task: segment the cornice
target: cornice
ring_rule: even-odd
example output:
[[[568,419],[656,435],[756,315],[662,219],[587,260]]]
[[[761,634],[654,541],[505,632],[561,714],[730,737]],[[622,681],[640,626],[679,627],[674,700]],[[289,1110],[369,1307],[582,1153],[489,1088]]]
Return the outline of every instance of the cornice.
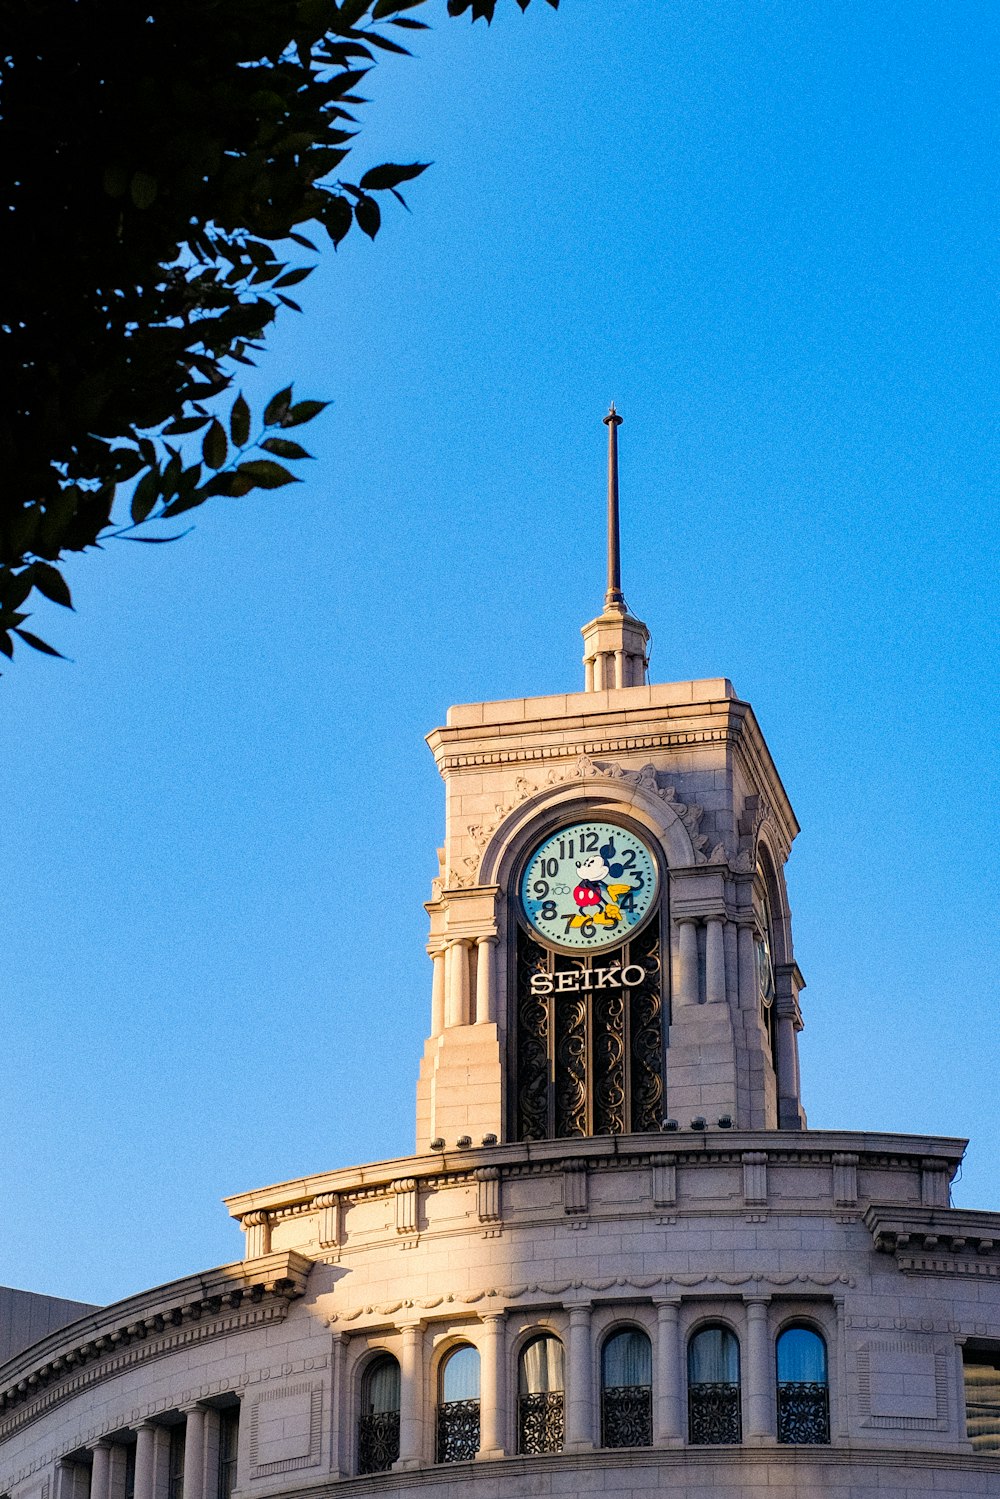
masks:
[[[224,1200],[232,1218],[242,1220],[251,1212],[265,1211],[271,1217],[308,1213],[322,1206],[315,1199],[328,1195],[352,1198],[390,1195],[395,1180],[412,1177],[420,1188],[471,1180],[479,1167],[500,1167],[506,1175],[533,1169],[562,1171],[567,1160],[584,1160],[590,1170],[671,1162],[684,1165],[738,1162],[746,1151],[763,1151],[773,1164],[822,1161],[833,1165],[835,1153],[857,1153],[860,1165],[918,1165],[923,1157],[940,1161],[942,1169],[956,1170],[968,1145],[966,1139],[839,1131],[713,1131],[700,1134],[685,1129],[672,1134],[608,1136],[510,1144],[413,1156],[337,1170],[232,1195]]]
[[[285,1317],[290,1301],[302,1295],[313,1261],[295,1251],[286,1251],[224,1266],[163,1285],[88,1315],[49,1335],[0,1367],[0,1438],[79,1391],[150,1359],[174,1352],[180,1347]]]
[[[939,1275],[1000,1280],[1000,1213],[965,1209],[871,1204],[864,1214],[864,1222],[871,1233],[876,1250],[893,1257],[902,1273]]]
[[[483,1316],[482,1302],[488,1303],[487,1310],[514,1309],[541,1304],[562,1304],[595,1295],[623,1302],[648,1302],[677,1296],[688,1290],[702,1294],[748,1287],[759,1294],[790,1292],[809,1297],[834,1294],[837,1287],[846,1290],[856,1283],[847,1273],[724,1273],[695,1273],[670,1275],[602,1277],[519,1283],[505,1287],[475,1288],[462,1292],[401,1299],[340,1310],[327,1317],[327,1325],[340,1327],[364,1319],[398,1319],[399,1312],[453,1317],[466,1307],[474,1309],[475,1315]]]

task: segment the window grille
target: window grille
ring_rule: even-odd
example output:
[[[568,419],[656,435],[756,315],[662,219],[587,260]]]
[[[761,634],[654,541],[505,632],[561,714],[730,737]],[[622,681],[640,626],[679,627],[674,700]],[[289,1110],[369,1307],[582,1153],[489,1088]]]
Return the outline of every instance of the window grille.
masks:
[[[518,1407],[518,1452],[532,1454],[561,1451],[565,1435],[565,1409],[563,1359],[563,1347],[559,1339],[551,1335],[542,1335],[532,1339],[522,1350],[519,1362]]]
[[[813,1329],[806,1327],[790,1327],[781,1333],[776,1346],[777,1380],[777,1434],[779,1443],[800,1445],[821,1445],[830,1443],[830,1427],[826,1345],[822,1337]]]
[[[400,1443],[400,1371],[396,1358],[386,1354],[375,1359],[365,1372],[361,1390],[361,1407],[358,1423],[358,1473],[363,1474],[388,1471],[398,1459]]]
[[[738,1444],[742,1437],[739,1360],[739,1345],[733,1333],[725,1327],[708,1327],[701,1330],[691,1340],[688,1350],[688,1405],[689,1441],[693,1444]]]
[[[436,1460],[440,1463],[466,1461],[475,1458],[480,1446],[480,1360],[478,1351],[470,1345],[460,1345],[447,1354],[440,1368],[436,1437]]]
[[[601,1410],[602,1446],[609,1448],[652,1446],[652,1362],[650,1341],[640,1329],[626,1329],[610,1336],[602,1347],[601,1366],[602,1388]]]

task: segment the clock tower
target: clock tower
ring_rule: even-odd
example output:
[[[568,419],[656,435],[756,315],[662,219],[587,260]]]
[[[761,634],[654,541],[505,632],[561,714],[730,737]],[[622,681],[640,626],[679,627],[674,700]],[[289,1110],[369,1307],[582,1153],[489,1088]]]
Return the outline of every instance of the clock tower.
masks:
[[[802,1130],[797,1053],[802,977],[795,962],[783,868],[798,826],[752,709],[725,678],[658,684],[647,683],[649,632],[627,608],[620,581],[617,436],[621,419],[612,405],[608,417],[608,576],[603,611],[583,627],[585,682],[581,693],[455,706],[428,740],[446,787],[445,839],[428,909],[433,970],[431,1027],[418,1083],[417,1149],[646,1132],[702,1126]]]

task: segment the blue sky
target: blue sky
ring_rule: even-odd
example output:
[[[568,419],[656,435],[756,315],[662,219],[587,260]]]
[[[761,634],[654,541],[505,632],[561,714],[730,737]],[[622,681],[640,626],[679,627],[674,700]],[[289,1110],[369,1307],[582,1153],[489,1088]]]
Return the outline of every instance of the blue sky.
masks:
[[[205,507],[191,536],[171,548],[116,545],[70,565],[77,615],[47,608],[35,621],[75,664],[22,655],[3,679],[4,1023],[3,1282],[97,1302],[238,1256],[241,1240],[218,1201],[224,1193],[412,1148],[415,1068],[430,1012],[425,912],[444,800],[423,738],[453,702],[569,690],[582,685],[579,630],[603,594],[603,426],[611,397],[621,412],[624,589],[653,632],[653,680],[728,675],[756,711],[803,828],[787,870],[804,975],[803,1093],[811,1125],[971,1136],[958,1203],[998,1208],[996,742],[998,64],[1000,21],[995,5],[914,0],[803,6],[791,0],[569,0],[520,15],[509,0],[492,29],[435,16],[413,59],[379,66],[357,169],[385,159],[434,161],[373,245],[354,235],[301,289],[305,316],[283,320],[247,390],[268,394],[286,382],[333,403],[306,438],[317,456],[302,487]]]

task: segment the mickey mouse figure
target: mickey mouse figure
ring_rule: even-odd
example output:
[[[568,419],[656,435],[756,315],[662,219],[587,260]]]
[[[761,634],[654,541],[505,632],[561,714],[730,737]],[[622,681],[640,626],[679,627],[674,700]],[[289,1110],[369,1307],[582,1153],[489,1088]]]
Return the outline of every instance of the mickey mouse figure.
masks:
[[[620,862],[614,862],[616,851],[612,838],[597,853],[576,864],[579,882],[573,892],[573,897],[580,910],[571,923],[571,927],[579,927],[589,920],[597,926],[614,927],[623,917],[617,901],[633,887],[622,879],[624,868]]]

